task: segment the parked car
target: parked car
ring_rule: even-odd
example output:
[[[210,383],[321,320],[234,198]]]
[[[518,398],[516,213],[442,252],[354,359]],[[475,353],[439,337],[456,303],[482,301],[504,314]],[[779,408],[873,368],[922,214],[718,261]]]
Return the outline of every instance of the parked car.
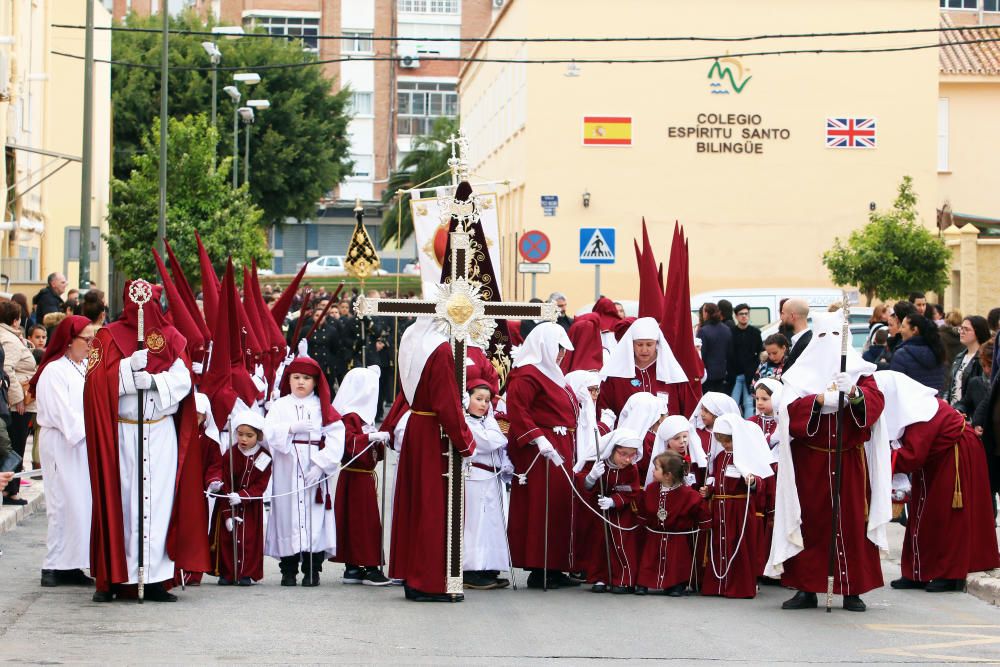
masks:
[[[306,275],[347,275],[347,271],[344,265],[345,257],[340,255],[323,255],[310,260],[306,271]],[[378,269],[373,273],[376,275],[388,275],[388,272],[382,269]]]
[[[405,264],[402,270],[402,274],[413,275],[420,275],[420,267],[419,262],[412,262]]]
[[[801,288],[740,288],[716,290],[693,295],[691,299],[692,321],[697,324],[698,309],[706,302],[718,303],[719,300],[728,299],[734,306],[745,302],[750,308],[750,323],[758,327],[764,327],[780,318],[780,303],[783,298],[804,298],[812,309],[824,309],[831,304],[842,300],[842,291],[835,289]]]

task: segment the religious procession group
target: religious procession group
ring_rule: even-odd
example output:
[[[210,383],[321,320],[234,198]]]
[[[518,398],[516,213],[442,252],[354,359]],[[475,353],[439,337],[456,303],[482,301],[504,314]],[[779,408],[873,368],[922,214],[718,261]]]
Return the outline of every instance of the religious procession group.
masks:
[[[528,570],[528,588],[553,589],[589,584],[593,592],[754,597],[761,582],[779,583],[796,591],[784,609],[816,608],[820,593],[841,595],[845,610],[864,611],[861,594],[883,585],[879,552],[886,549],[894,486],[913,480],[899,587],[956,590],[968,573],[1000,566],[983,445],[957,412],[916,381],[866,362],[845,342],[843,311],[814,316],[810,334],[778,379],[764,379],[754,388],[757,414],[747,421],[729,395],[701,390],[705,374],[690,324],[686,243],[677,229],[665,286],[647,242],[638,254],[641,316],[629,321],[604,297],[566,329],[553,322],[534,323],[515,350],[510,373],[502,384],[481,337],[463,337],[479,311],[554,320],[554,304],[483,304],[458,275],[443,307],[357,301],[359,314],[421,314],[399,340],[397,369],[401,392],[379,425],[379,368],[357,365],[345,374],[333,399],[322,368],[300,348],[296,357],[281,330],[302,274],[270,306],[263,300],[255,269],[246,269],[242,299],[231,262],[220,282],[202,250],[202,309],[172,254],[170,272],[158,258],[162,285],[129,281],[121,316],[95,333],[86,317],[68,317],[56,328],[36,377],[38,401],[58,406],[41,423],[49,530],[42,585],[95,582],[94,599],[177,600],[171,590],[210,574],[222,585],[252,585],[262,580],[265,555],[279,560],[282,586],[317,586],[328,561],[344,563],[344,584],[402,585],[409,601],[460,601],[464,590],[504,588],[503,572]],[[392,499],[379,482],[389,448],[399,455]],[[384,558],[383,527],[391,528],[389,559]]]

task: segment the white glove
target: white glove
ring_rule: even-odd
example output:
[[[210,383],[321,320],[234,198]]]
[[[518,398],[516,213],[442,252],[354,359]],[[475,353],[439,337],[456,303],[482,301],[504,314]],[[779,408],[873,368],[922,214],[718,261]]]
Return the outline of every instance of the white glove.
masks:
[[[850,394],[853,387],[850,377],[846,372],[840,372],[835,374],[833,379],[836,386],[837,391],[846,394]]]
[[[242,497],[236,492],[228,493],[228,497],[230,505],[234,507],[242,503]]]
[[[892,477],[892,483],[891,483],[893,492],[899,492],[900,497],[905,497],[912,489],[911,481],[908,475],[904,473],[894,473]]]
[[[297,346],[298,356],[308,356],[307,350],[308,348],[308,340],[304,337],[299,341]]]
[[[323,470],[314,464],[306,473],[304,477],[304,482],[306,487],[311,487],[317,484],[323,476]]]
[[[838,411],[840,406],[838,405],[839,397],[839,393],[836,391],[828,391],[824,393],[824,403],[821,412],[828,414],[833,413]]]
[[[545,436],[540,436],[534,441],[541,455],[557,466],[562,466],[564,461],[560,454],[555,449],[553,445],[549,442]]]
[[[715,480],[714,476],[710,476],[705,480],[705,484],[704,485],[709,487],[714,486],[715,482]]]
[[[137,390],[146,390],[151,388],[153,384],[152,375],[145,371],[139,371],[133,372],[133,381]]]
[[[210,483],[208,488],[209,492],[214,493],[218,493],[223,487],[223,481],[217,480]]]
[[[606,466],[603,461],[596,461],[591,469],[586,476],[586,481],[593,485],[603,476],[606,470]]]
[[[462,392],[462,404],[463,410],[468,410],[470,403],[471,398],[469,394],[465,392]]]
[[[388,432],[380,431],[368,434],[369,442],[374,443],[385,443],[389,441],[390,435]]]
[[[610,429],[613,429],[615,424],[616,418],[616,414],[611,410],[606,408],[601,411],[600,420],[603,423]]]
[[[230,517],[225,520],[225,525],[226,529],[228,532],[232,532],[234,527],[234,523],[232,518]]]
[[[253,372],[254,377],[258,377],[262,379],[264,378],[264,368],[262,364],[259,363],[255,365],[254,374]]]
[[[262,392],[266,390],[267,386],[266,380],[262,376],[253,375],[251,379],[255,386],[258,392]]]
[[[510,478],[513,474],[515,469],[512,463],[507,461],[501,465],[500,469],[500,473],[502,477]]]
[[[296,434],[309,433],[313,429],[313,425],[311,421],[307,420],[299,420],[301,421],[294,422],[289,429],[291,433]]]
[[[203,364],[200,362],[192,362],[192,372],[197,375],[203,374]]]
[[[898,440],[891,440],[890,443],[890,448],[894,451],[900,449],[902,445],[901,444]]]
[[[696,482],[696,478],[694,474],[688,473],[684,478],[684,484],[687,486],[693,486]]]
[[[145,369],[147,365],[148,355],[148,350],[144,348],[136,351],[129,358],[129,363],[132,371],[140,371]]]
[[[608,497],[603,496],[599,496],[597,502],[598,506],[602,511],[606,511],[614,507],[614,500]]]
[[[772,449],[776,447],[780,444],[780,439],[779,432],[775,431],[767,437],[768,444]]]

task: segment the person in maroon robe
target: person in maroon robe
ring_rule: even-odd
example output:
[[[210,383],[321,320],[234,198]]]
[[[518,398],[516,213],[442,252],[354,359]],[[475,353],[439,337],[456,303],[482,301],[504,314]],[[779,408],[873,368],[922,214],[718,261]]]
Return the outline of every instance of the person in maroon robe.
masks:
[[[264,507],[262,498],[271,476],[271,456],[263,446],[264,418],[260,415],[243,409],[230,423],[235,430],[236,442],[231,456],[222,457],[222,483],[212,517],[210,542],[212,550],[214,573],[218,578],[218,584],[248,586],[263,579],[264,537]]]
[[[649,317],[636,320],[613,349],[601,372],[604,377],[598,402],[598,410],[609,409],[616,414],[620,414],[630,396],[640,391],[667,397],[669,414],[678,414],[680,407],[678,398],[681,384],[687,383],[687,376],[674,357],[656,321]]]
[[[533,588],[553,588],[580,585],[564,573],[573,569],[572,537],[574,496],[571,479],[579,405],[559,366],[563,352],[572,347],[564,330],[556,324],[548,322],[535,327],[521,346],[508,379],[507,410],[510,419],[508,455],[520,480],[512,484],[508,529],[513,566],[529,570],[528,587]]]
[[[890,481],[888,442],[873,436],[873,427],[883,412],[884,398],[871,374],[875,369],[848,345],[846,372],[839,372],[843,323],[842,312],[816,314],[813,320],[813,339],[793,368],[783,375],[784,390],[779,415],[779,458],[774,531],[770,558],[765,573],[769,576],[780,574],[783,585],[799,591],[783,604],[783,609],[816,608],[818,593],[827,591],[827,586],[837,445],[837,412],[842,411],[840,510],[836,539],[837,558],[834,570],[834,594],[843,595],[843,607],[850,611],[863,611],[867,608],[859,595],[883,585],[879,548],[885,544],[885,526],[891,518]],[[839,391],[845,394],[846,404],[838,406]]]
[[[415,601],[462,601],[462,594],[447,595],[447,477],[448,448],[453,446],[464,459],[475,452],[475,441],[467,426],[455,374],[453,354],[448,340],[434,329],[432,319],[426,318],[409,327],[400,341],[399,362],[400,383],[410,410],[403,440],[398,466],[393,511],[390,558],[390,577],[403,580],[407,599]]]
[[[154,286],[152,298],[144,305],[144,350],[137,349],[138,306],[129,298],[130,280],[125,287],[123,316],[97,333],[90,350],[84,395],[85,423],[93,502],[91,534],[91,572],[96,581],[95,602],[105,602],[132,595],[138,578],[138,480],[136,446],[138,436],[138,391],[144,391],[143,423],[145,484],[148,497],[144,504],[146,585],[143,597],[151,601],[174,601],[178,598],[169,592],[175,567],[180,570],[209,571],[207,511],[202,490],[202,456],[186,341],[164,318],[159,303],[160,289]]]
[[[967,573],[994,569],[1000,564],[985,454],[982,444],[963,416],[935,395],[935,391],[897,372],[879,371],[874,376],[886,398],[888,436],[894,443],[894,472],[911,475],[911,491],[908,507],[909,511],[901,558],[902,576],[890,583],[896,589],[924,589],[930,592],[961,591]]]
[[[759,521],[757,556],[758,562],[757,569],[760,583],[767,585],[777,585],[779,581],[763,575],[770,549],[774,523],[776,476],[759,481],[757,490],[758,506],[757,517]],[[774,412],[776,406],[780,404],[782,392],[782,385],[780,381],[770,378],[764,378],[757,382],[754,388],[756,413],[747,420],[757,425],[764,434],[770,448],[774,451],[777,446],[777,419]],[[777,461],[771,465],[773,471],[777,473]]]

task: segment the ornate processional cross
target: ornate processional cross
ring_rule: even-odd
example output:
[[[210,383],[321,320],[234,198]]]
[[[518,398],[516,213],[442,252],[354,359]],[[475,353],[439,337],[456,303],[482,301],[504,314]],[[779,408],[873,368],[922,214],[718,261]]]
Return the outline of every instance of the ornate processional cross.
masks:
[[[496,326],[496,319],[540,319],[555,321],[558,309],[554,303],[539,303],[487,302],[480,297],[481,284],[469,279],[471,260],[471,233],[468,226],[459,224],[459,230],[451,233],[451,270],[449,283],[438,285],[435,300],[378,299],[358,298],[355,307],[358,316],[433,317],[437,328],[450,339],[454,355],[455,377],[459,393],[456,398],[461,403],[461,393],[465,391],[467,347],[471,342],[486,349]],[[464,518],[464,477],[462,473],[462,459],[452,442],[448,445],[448,497],[446,535],[446,571],[447,593],[455,597],[463,592],[462,545]],[[474,202],[453,201],[456,216],[461,220],[465,207],[474,207]]]

